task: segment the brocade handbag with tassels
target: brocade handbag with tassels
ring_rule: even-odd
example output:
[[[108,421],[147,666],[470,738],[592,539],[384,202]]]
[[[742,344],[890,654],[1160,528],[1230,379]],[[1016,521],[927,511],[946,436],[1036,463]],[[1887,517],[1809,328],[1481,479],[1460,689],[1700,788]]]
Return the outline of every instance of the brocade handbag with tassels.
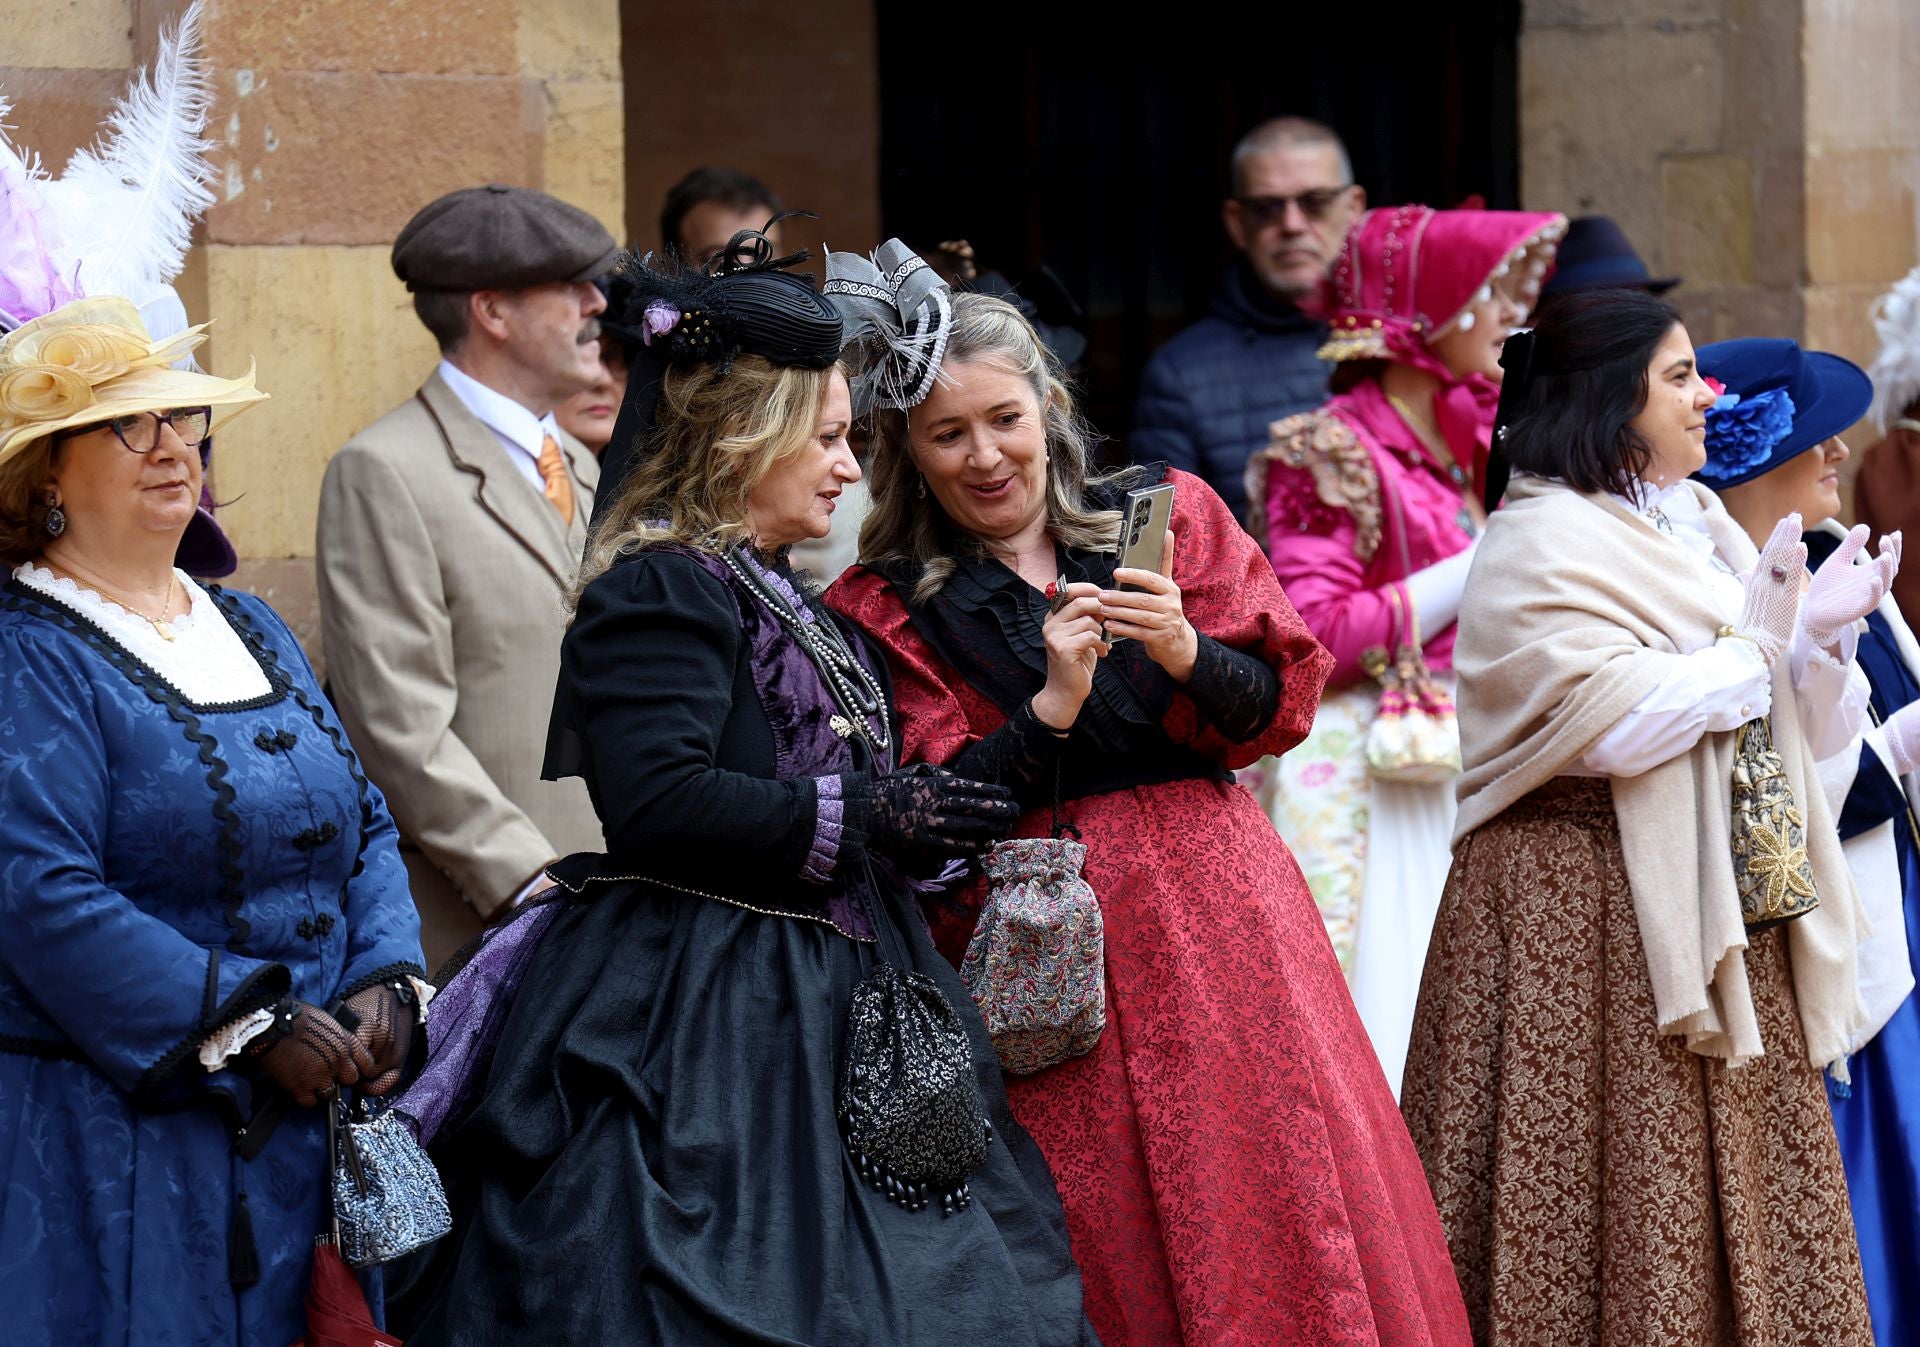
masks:
[[[1368,771],[1377,780],[1415,784],[1433,784],[1448,781],[1461,772],[1463,763],[1459,727],[1453,697],[1431,674],[1424,660],[1418,617],[1408,598],[1403,617],[1401,591],[1396,585],[1387,591],[1404,638],[1390,660],[1384,649],[1369,650],[1362,663],[1382,685],[1377,712],[1368,732],[1365,748]]]

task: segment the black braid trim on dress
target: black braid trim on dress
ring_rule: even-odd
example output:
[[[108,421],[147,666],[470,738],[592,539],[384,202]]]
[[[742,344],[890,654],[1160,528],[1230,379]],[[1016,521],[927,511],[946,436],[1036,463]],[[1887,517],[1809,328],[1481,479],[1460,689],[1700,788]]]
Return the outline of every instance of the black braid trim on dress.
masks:
[[[25,1056],[48,1061],[88,1062],[88,1057],[77,1046],[69,1042],[38,1039],[23,1036],[0,1035],[0,1054]]]
[[[132,1092],[136,1102],[148,1107],[178,1107],[187,1100],[168,1098],[173,1077],[178,1070],[196,1057],[199,1047],[218,1030],[256,1011],[269,1009],[288,995],[292,987],[292,975],[286,965],[269,962],[249,973],[228,997],[201,1020],[191,1032],[143,1073]]]
[[[339,993],[339,999],[344,1001],[373,986],[387,984],[411,977],[426,981],[426,971],[423,966],[409,962],[397,962],[382,967],[355,980]]]
[[[275,666],[262,666],[271,687],[268,694],[241,702],[200,705],[189,701],[160,674],[69,607],[10,578],[4,607],[10,611],[37,610],[39,615],[86,641],[92,648],[167,712],[196,750],[212,794],[220,881],[218,896],[229,931],[228,947],[240,953],[251,934],[251,925],[239,913],[245,900],[239,859],[242,851],[234,787],[227,781],[228,767],[219,754],[217,740],[201,728],[200,714],[260,709],[284,699],[291,685]]]
[[[1234,649],[1199,632],[1195,664],[1184,689],[1204,717],[1229,739],[1240,744],[1255,739],[1269,726],[1278,710],[1281,685],[1278,675],[1263,659]]]
[[[357,788],[361,815],[360,839],[349,878],[356,878],[363,872],[365,853],[370,841],[373,819],[369,782],[342,730],[329,722],[322,709],[296,684],[281,673],[277,654],[267,646],[250,619],[222,586],[210,585],[206,589],[272,681],[285,684],[290,695],[329,738],[335,751],[343,760]]]

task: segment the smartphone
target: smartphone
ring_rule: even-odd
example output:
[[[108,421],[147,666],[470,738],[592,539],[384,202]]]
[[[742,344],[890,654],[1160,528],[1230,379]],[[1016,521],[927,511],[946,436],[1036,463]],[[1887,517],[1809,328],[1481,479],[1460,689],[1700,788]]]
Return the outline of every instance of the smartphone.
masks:
[[[1158,572],[1162,567],[1166,534],[1170,525],[1175,487],[1169,483],[1129,491],[1125,499],[1118,557],[1115,568],[1126,567]],[[1121,585],[1121,589],[1137,589],[1139,586]],[[1113,636],[1111,640],[1124,640],[1124,636]]]
[[[1175,487],[1169,483],[1130,491],[1125,498],[1119,553],[1116,566],[1159,571],[1162,565],[1165,536],[1170,525]]]

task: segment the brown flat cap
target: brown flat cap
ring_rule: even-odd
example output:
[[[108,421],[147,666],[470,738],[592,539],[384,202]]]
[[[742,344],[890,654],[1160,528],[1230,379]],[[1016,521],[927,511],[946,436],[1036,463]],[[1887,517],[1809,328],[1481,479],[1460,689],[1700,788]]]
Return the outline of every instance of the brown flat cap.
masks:
[[[454,191],[426,205],[402,228],[391,253],[392,268],[410,291],[507,290],[554,282],[591,280],[609,271],[619,247],[605,228],[587,212],[538,190],[494,184]]]

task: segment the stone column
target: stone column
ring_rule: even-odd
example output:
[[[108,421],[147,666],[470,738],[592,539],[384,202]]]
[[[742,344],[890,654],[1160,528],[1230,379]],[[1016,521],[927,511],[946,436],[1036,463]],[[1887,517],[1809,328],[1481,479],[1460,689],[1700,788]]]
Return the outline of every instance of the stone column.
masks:
[[[1678,274],[1685,283],[1672,295],[1697,343],[1741,336],[1786,336],[1867,364],[1876,352],[1867,306],[1916,262],[1916,188],[1920,175],[1920,11],[1910,0],[1526,0],[1521,49],[1522,192],[1528,208],[1613,215],[1657,274]],[[1872,437],[1858,426],[1847,437],[1857,449]]]

